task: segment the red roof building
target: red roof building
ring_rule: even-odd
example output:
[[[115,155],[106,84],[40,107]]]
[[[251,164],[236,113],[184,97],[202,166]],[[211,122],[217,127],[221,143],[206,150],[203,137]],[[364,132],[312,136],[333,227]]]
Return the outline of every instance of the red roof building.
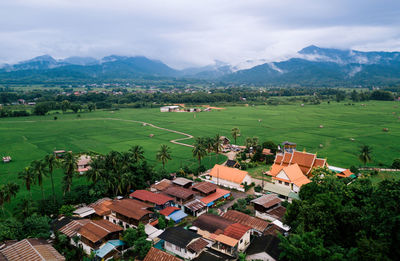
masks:
[[[144,202],[154,204],[156,209],[163,209],[168,206],[169,206],[173,203],[174,199],[170,197],[165,195],[152,192],[145,190],[137,190],[130,194],[130,198],[136,199]]]

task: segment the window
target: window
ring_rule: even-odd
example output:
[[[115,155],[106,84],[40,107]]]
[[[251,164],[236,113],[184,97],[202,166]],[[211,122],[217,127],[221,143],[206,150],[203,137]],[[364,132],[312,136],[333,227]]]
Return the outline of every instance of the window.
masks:
[[[282,181],[279,180],[279,182],[278,180],[279,184],[282,184]]]
[[[181,250],[182,249],[178,246],[175,246],[175,249],[180,252]]]
[[[106,220],[109,220],[109,218],[110,217],[106,216]]]
[[[241,239],[240,242],[241,244],[243,241],[243,239]]]
[[[284,183],[286,184],[284,185],[289,186],[289,183],[287,182]]]

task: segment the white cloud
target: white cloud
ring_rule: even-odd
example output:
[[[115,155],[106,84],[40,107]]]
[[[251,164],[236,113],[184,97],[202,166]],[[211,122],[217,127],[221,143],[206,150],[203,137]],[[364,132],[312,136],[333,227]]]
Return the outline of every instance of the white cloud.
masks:
[[[235,64],[248,60],[257,60],[264,59],[268,61],[281,60],[294,55],[300,49],[311,44],[328,47],[353,48],[364,50],[400,50],[399,16],[400,2],[387,0],[379,1],[362,0],[352,1],[340,0],[336,1],[290,0],[286,1],[236,0],[170,1],[106,0],[6,0],[0,2],[0,62],[13,62],[44,54],[49,54],[58,58],[75,55],[98,57],[111,54],[132,55],[142,55],[161,60],[174,67],[181,68],[186,66],[205,65],[219,60]]]

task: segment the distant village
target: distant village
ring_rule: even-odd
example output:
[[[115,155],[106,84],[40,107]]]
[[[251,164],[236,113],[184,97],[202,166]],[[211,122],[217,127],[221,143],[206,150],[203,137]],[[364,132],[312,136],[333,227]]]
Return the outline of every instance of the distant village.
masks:
[[[77,206],[72,216],[60,216],[53,224],[53,233],[60,233],[66,236],[72,246],[79,247],[89,256],[93,256],[94,260],[104,260],[119,259],[129,248],[121,237],[125,229],[144,229],[147,240],[152,246],[144,258],[145,261],[156,260],[238,260],[244,253],[247,260],[277,260],[280,254],[278,233],[286,236],[291,230],[283,222],[287,204],[293,200],[299,199],[298,193],[302,186],[311,182],[312,170],[318,168],[327,168],[341,178],[357,178],[350,170],[329,165],[326,159],[318,158],[316,154],[296,150],[296,143],[285,141],[281,145],[275,155],[270,149],[263,149],[262,154],[275,157],[271,168],[263,174],[262,180],[252,178],[246,170],[241,170],[239,162],[232,157],[223,164],[215,164],[213,168],[199,174],[197,178],[179,177],[172,175],[170,179],[164,179],[151,184],[147,189],[131,191],[129,197],[103,198],[91,204]],[[29,238],[21,241],[6,241],[0,247],[0,260],[66,260],[63,256],[54,249],[49,241],[39,239]],[[83,176],[90,169],[91,157],[87,155],[82,155],[78,158],[77,171]],[[235,155],[245,148],[242,146],[232,145],[227,137],[220,137],[225,152],[233,151]],[[66,151],[58,150],[53,152],[59,159]],[[260,192],[250,188],[256,184],[263,186]],[[24,259],[14,259],[15,255]]]

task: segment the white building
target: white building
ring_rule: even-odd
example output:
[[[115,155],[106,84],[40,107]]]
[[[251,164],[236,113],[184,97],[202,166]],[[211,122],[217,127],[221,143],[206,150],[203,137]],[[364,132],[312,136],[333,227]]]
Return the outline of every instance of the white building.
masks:
[[[249,185],[253,182],[250,176],[247,171],[243,171],[236,168],[232,168],[225,166],[216,164],[210,172],[209,175],[213,183],[232,189],[235,189],[241,191],[245,191],[244,186],[243,186],[245,183]]]

